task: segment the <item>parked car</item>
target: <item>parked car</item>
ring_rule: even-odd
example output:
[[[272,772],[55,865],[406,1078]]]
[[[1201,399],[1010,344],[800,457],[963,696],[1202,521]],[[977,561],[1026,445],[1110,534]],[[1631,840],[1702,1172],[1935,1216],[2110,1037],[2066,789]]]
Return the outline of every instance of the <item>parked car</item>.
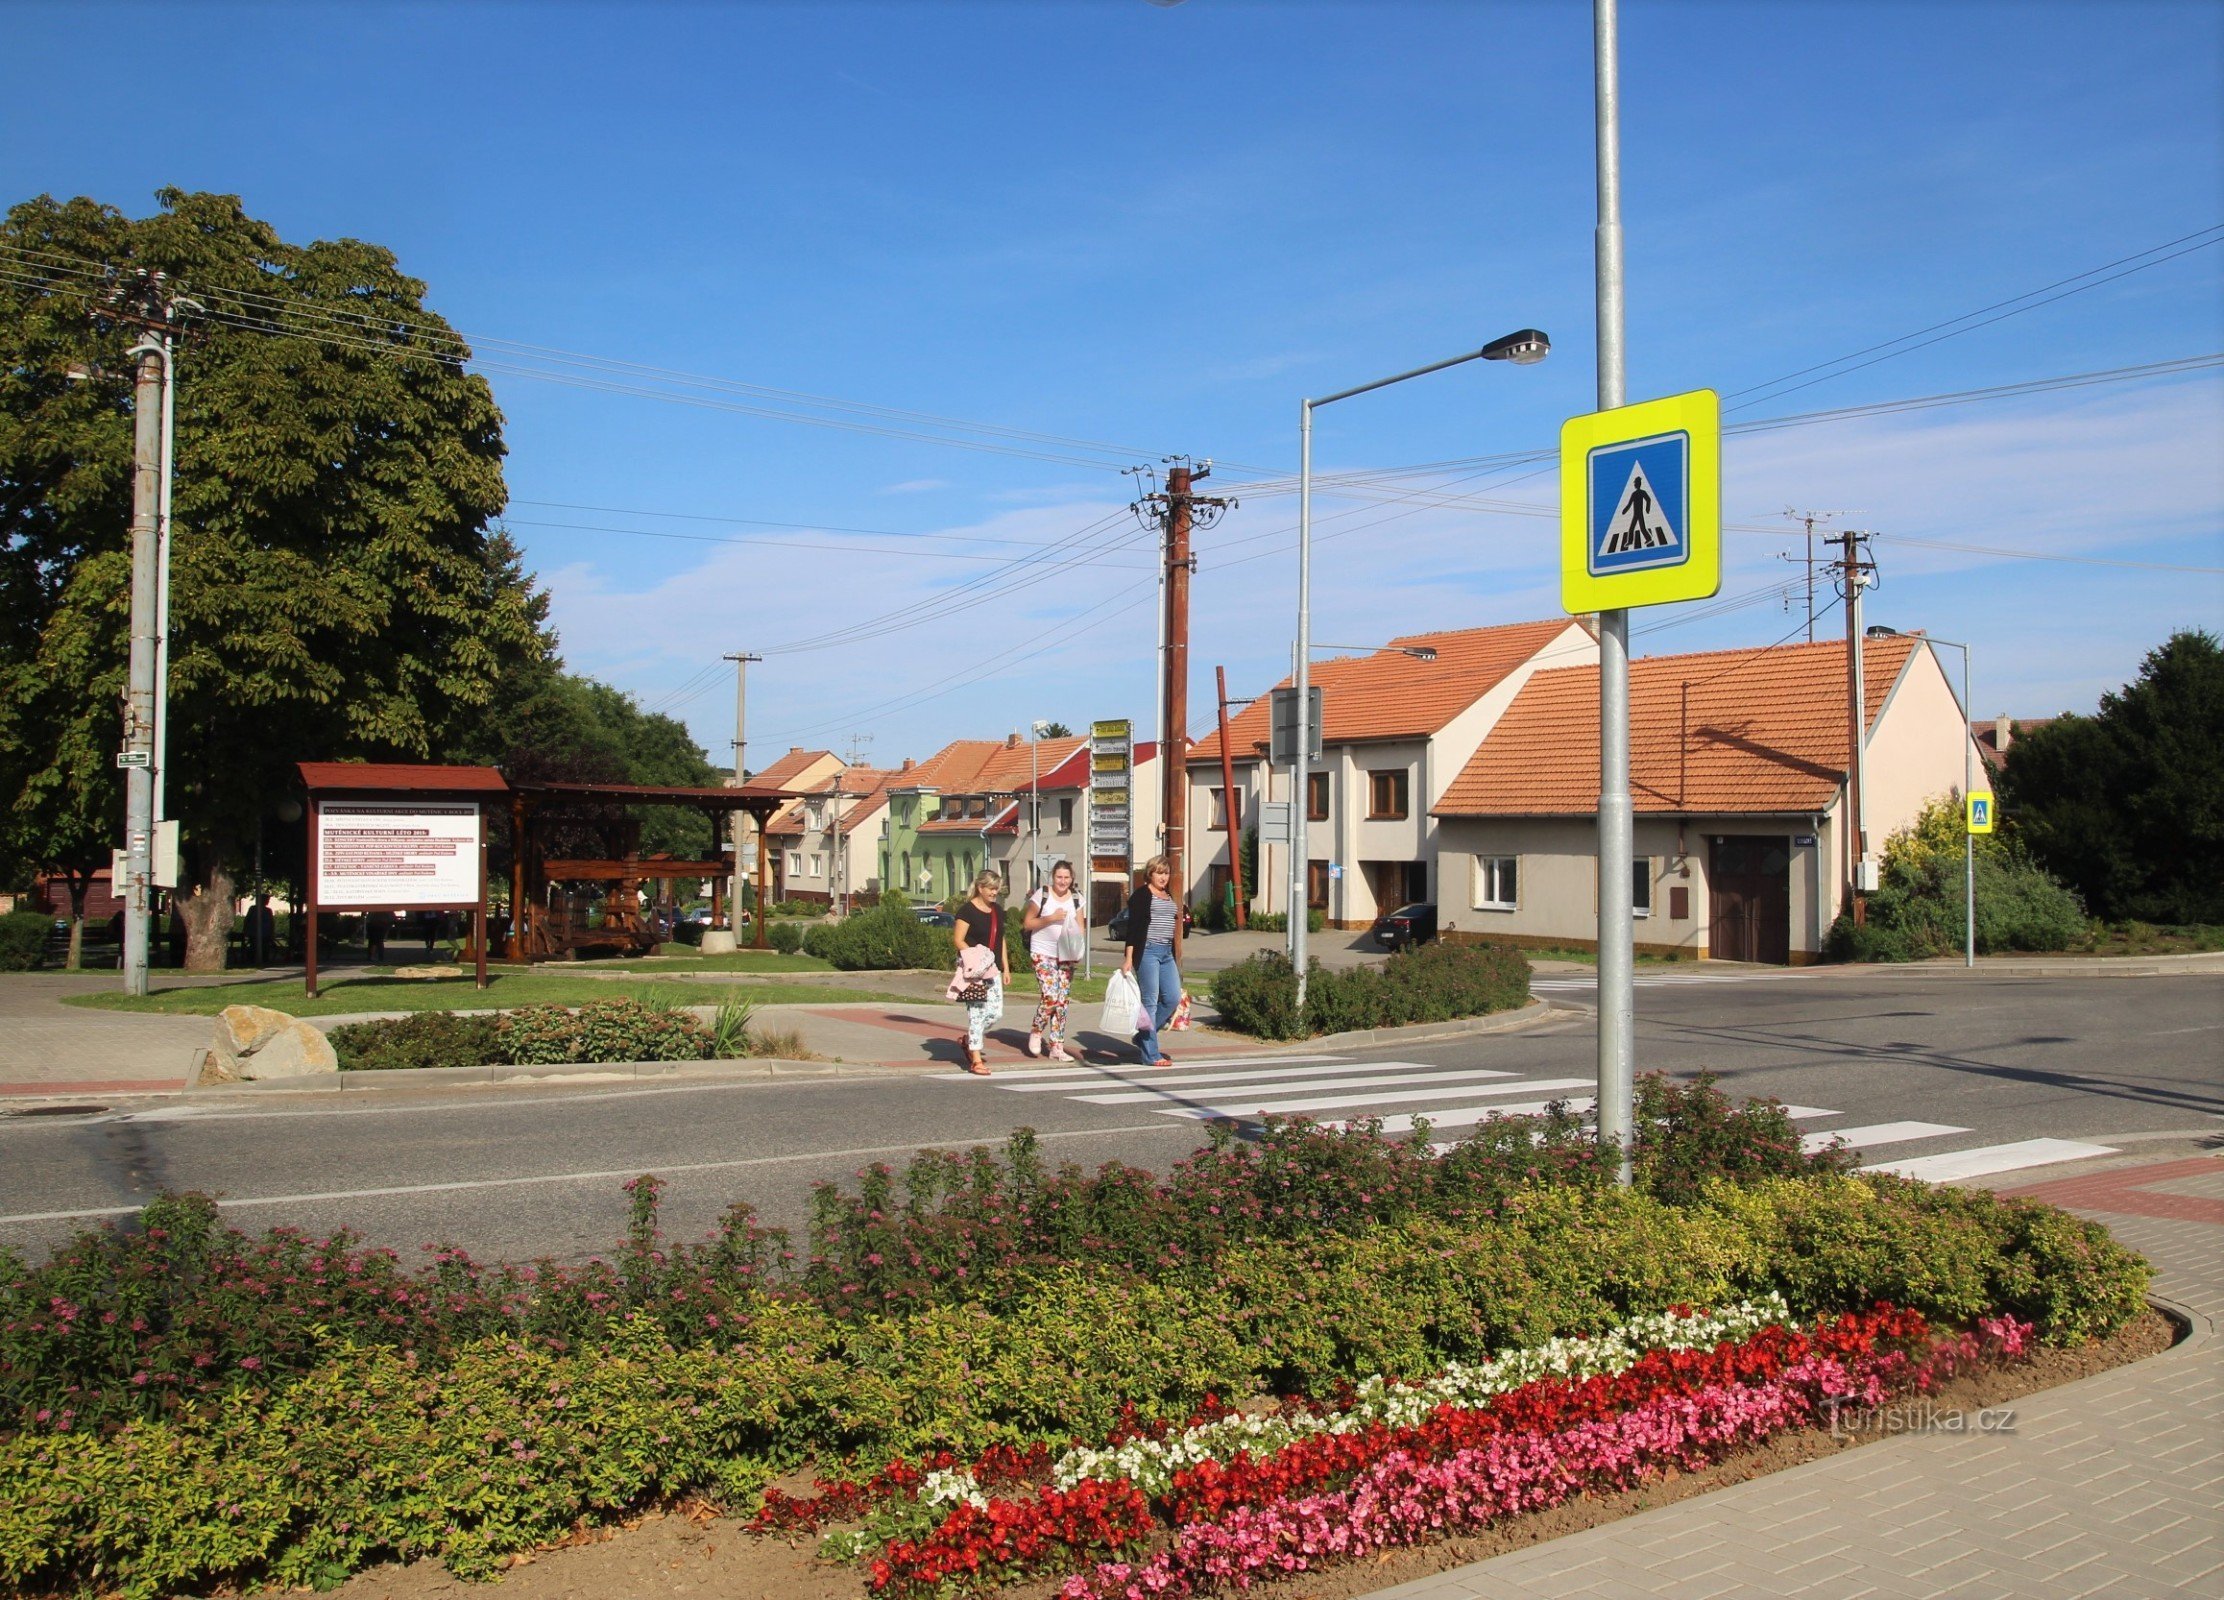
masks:
[[[952,913],[939,906],[933,905],[918,905],[913,908],[914,917],[922,924],[933,927],[946,929],[955,927],[955,919]]]
[[[1127,929],[1127,911],[1125,906],[1105,924],[1106,928],[1116,939],[1124,941]],[[1181,912],[1181,924],[1182,932],[1185,937],[1193,931],[1195,920],[1189,908],[1185,906]]]
[[[1415,903],[1390,912],[1378,919],[1371,932],[1375,944],[1391,952],[1429,942],[1437,936],[1437,906],[1433,903]]]

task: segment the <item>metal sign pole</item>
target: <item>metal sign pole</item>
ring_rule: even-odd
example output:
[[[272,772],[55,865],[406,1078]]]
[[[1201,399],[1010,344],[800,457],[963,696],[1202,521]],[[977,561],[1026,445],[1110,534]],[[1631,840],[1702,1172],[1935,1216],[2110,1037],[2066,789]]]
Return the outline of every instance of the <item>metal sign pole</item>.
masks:
[[[1599,616],[1600,674],[1601,785],[1598,813],[1598,957],[1597,1120],[1600,1140],[1619,1148],[1618,1181],[1626,1187],[1632,1180],[1634,1033],[1633,968],[1632,809],[1629,788],[1628,611],[1612,608]],[[1596,262],[1598,405],[1602,412],[1622,407],[1626,396],[1622,240],[1619,197],[1617,0],[1594,0],[1597,196]]]

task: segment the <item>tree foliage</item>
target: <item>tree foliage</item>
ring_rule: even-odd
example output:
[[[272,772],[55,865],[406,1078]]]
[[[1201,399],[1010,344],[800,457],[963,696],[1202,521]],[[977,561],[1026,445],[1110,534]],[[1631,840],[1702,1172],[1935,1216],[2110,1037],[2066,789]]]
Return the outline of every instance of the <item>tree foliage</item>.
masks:
[[[2208,631],[2179,631],[2145,657],[2137,680],[2102,697],[2097,715],[2060,717],[2015,742],[2002,777],[2003,813],[2038,861],[2078,890],[2093,913],[2110,920],[2135,919],[2169,923],[2224,922],[2224,648]]]
[[[113,764],[127,651],[132,396],[124,356],[131,332],[96,324],[104,268],[152,269],[209,308],[178,355],[167,798],[187,840],[189,965],[219,965],[234,878],[258,824],[293,785],[297,760],[444,758],[470,744],[494,709],[503,674],[548,662],[545,604],[491,520],[504,504],[502,422],[486,382],[461,368],[466,350],[386,249],[354,239],[290,245],[230,196],[162,191],[157,214],[139,220],[87,199],[26,201],[0,222],[0,246],[16,269],[0,287],[0,799],[12,848],[51,866],[94,837],[115,838],[122,808]],[[88,383],[67,380],[77,363],[107,369]]]

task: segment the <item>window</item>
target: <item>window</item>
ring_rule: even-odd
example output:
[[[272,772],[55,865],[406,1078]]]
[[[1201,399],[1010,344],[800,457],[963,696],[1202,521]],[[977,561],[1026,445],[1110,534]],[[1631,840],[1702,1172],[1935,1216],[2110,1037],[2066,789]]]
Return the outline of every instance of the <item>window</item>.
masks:
[[[814,800],[808,803],[808,826],[813,830],[819,830],[824,828],[826,810],[824,802]]]
[[[1312,821],[1326,821],[1329,815],[1329,775],[1325,772],[1314,772],[1307,775],[1307,820]]]
[[[1058,802],[1059,828],[1061,832],[1070,834],[1074,829],[1075,800],[1071,798],[1063,798]]]
[[[1380,820],[1403,820],[1409,815],[1409,791],[1410,775],[1405,769],[1369,772],[1370,818]]]
[[[1220,786],[1209,789],[1210,813],[1209,829],[1213,831],[1226,831],[1228,826],[1226,799],[1226,790]]]
[[[987,817],[988,811],[988,799],[984,796],[972,796],[966,801],[965,814],[970,818],[978,819]]]
[[[803,869],[801,852],[792,850],[787,853],[787,873],[792,876],[801,876]]]
[[[1634,857],[1632,864],[1632,898],[1633,914],[1637,917],[1650,917],[1653,913],[1653,890],[1654,878],[1652,857]]]
[[[1307,898],[1309,907],[1324,910],[1329,906],[1330,865],[1325,861],[1313,860],[1308,863],[1308,883]]]
[[[1476,909],[1512,910],[1518,906],[1518,858],[1513,856],[1476,856],[1475,861],[1473,887],[1473,904]]]
[[[941,816],[945,819],[957,819],[963,816],[964,803],[961,797],[944,797],[942,803]]]
[[[809,877],[816,878],[823,876],[823,856],[818,853],[812,853],[809,858]]]

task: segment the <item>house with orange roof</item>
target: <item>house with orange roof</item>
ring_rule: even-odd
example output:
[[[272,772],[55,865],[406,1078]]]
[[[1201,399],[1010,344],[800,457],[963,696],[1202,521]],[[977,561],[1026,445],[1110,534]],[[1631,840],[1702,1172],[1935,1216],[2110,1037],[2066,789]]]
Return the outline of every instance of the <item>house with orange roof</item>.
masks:
[[[880,878],[916,900],[940,902],[965,894],[984,865],[998,869],[1016,895],[1032,887],[1032,865],[1037,853],[1079,861],[1086,830],[1087,739],[1072,737],[1026,741],[1016,732],[1001,740],[958,740],[894,779],[887,787],[884,828],[877,849]]]
[[[1802,964],[1816,959],[1847,896],[1860,851],[1849,837],[1848,774],[1851,741],[1846,644],[1837,641],[1635,659],[1629,670],[1637,950],[1664,956]],[[1595,662],[1535,672],[1521,688],[1436,803],[1439,930],[1445,937],[1596,948],[1599,675]],[[1960,790],[1970,729],[1943,664],[1918,634],[1863,640],[1867,852],[1915,819],[1925,801]]]
[[[1583,624],[1564,619],[1410,635],[1368,654],[1313,663],[1310,680],[1322,690],[1323,748],[1308,782],[1308,900],[1337,927],[1360,927],[1405,903],[1428,900],[1437,893],[1435,806],[1507,706],[1538,671],[1597,661],[1596,639]],[[1186,889],[1192,901],[1215,899],[1228,891],[1230,856],[1220,739],[1216,728],[1187,750]],[[1243,830],[1257,826],[1261,801],[1289,799],[1290,769],[1268,763],[1270,698],[1262,694],[1229,722],[1228,739]],[[1268,912],[1287,910],[1289,863],[1286,847],[1267,844],[1259,849],[1261,883],[1245,885],[1250,906]]]
[[[761,771],[725,779],[728,787],[737,787],[745,782],[754,787],[802,792],[826,780],[843,769],[844,762],[831,751],[791,746],[787,752]],[[753,882],[758,844],[745,813],[735,813],[737,855],[745,881]],[[775,815],[766,831],[780,830],[783,839],[792,837],[797,830],[789,824],[794,805]],[[782,856],[776,853],[772,861],[776,899],[786,897],[779,884],[785,863]]]
[[[859,839],[878,839],[890,783],[903,780],[913,764],[908,760],[896,770],[839,764],[834,772],[809,784],[768,824],[767,835],[775,851],[776,898],[835,906],[859,896],[876,898],[882,885],[875,848],[859,848]]]

